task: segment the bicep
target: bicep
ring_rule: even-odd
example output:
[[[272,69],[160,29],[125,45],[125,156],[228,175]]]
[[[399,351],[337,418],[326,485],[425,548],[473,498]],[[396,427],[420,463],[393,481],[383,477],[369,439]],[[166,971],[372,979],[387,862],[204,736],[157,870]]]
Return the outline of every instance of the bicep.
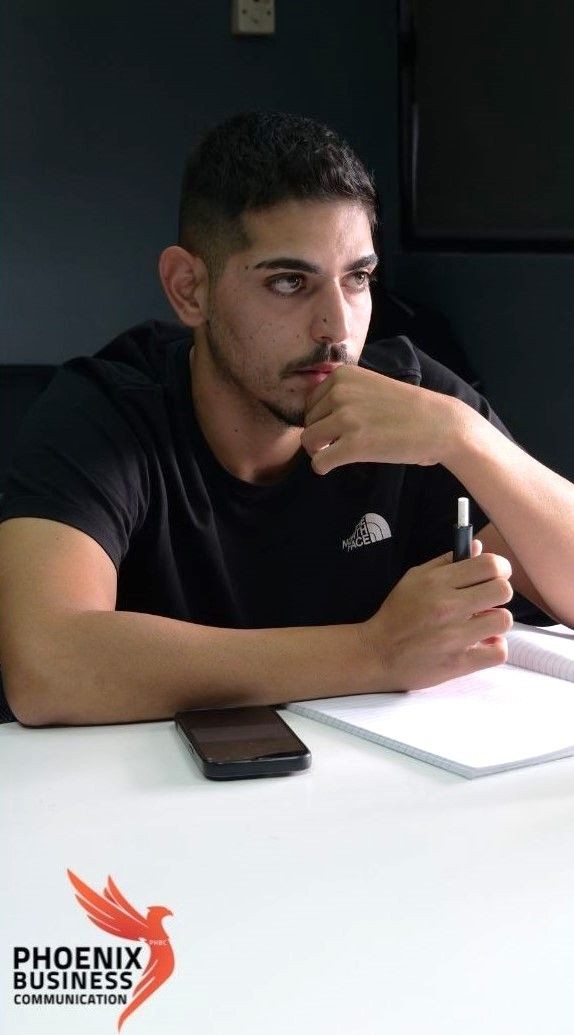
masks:
[[[32,518],[13,518],[0,525],[0,661],[3,668],[20,655],[26,644],[33,645],[35,637],[49,622],[51,617],[62,613],[90,610],[114,610],[116,601],[117,577],[113,562],[100,545],[88,535],[70,526],[51,520]]]

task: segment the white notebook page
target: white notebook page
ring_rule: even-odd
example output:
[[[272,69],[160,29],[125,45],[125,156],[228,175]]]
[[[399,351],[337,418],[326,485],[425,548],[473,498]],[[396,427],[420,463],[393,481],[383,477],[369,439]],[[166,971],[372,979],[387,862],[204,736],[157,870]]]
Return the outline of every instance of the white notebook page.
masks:
[[[286,707],[295,711],[468,776],[475,776],[574,753],[574,684],[505,664],[443,683],[431,688],[403,693],[383,693],[297,702]]]
[[[559,678],[574,681],[574,631],[563,625],[559,625],[546,628],[532,627],[516,622],[507,638],[509,651],[508,661],[515,665],[521,666]]]

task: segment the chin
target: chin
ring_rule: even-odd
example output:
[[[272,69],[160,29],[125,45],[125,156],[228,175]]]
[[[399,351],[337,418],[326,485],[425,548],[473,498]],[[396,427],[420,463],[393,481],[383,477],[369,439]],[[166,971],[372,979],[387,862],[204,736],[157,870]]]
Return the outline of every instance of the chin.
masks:
[[[305,424],[305,409],[290,409],[282,407],[266,402],[265,405],[268,410],[276,419],[280,424],[290,427],[295,427],[304,428]]]

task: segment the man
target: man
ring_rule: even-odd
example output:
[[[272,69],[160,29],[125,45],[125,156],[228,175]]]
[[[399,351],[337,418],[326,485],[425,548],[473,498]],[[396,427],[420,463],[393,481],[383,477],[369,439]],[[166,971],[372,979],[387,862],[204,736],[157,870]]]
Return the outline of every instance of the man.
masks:
[[[133,721],[172,716],[177,709],[283,702],[296,699],[421,687],[505,661],[513,588],[557,620],[574,626],[574,487],[515,446],[488,403],[455,375],[400,337],[364,349],[371,310],[369,284],[374,272],[375,189],[370,177],[344,140],[312,120],[270,112],[237,116],[210,132],[188,162],[182,189],[179,243],[161,254],[158,271],[179,325],[145,324],[116,339],[96,356],[66,363],[25,422],[4,501],[0,532],[1,588],[0,648],[6,694],[17,717],[28,725]],[[453,564],[450,546],[456,499],[459,494],[471,495],[479,537],[470,559]]]

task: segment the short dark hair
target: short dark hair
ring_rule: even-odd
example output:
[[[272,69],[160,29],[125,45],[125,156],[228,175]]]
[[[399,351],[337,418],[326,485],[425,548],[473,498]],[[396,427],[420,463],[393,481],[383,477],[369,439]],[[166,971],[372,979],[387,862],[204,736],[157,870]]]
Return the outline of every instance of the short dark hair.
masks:
[[[250,243],[241,219],[243,212],[261,210],[287,200],[330,200],[345,199],[362,205],[374,232],[377,216],[377,196],[373,178],[345,140],[334,131],[308,117],[273,111],[255,111],[236,115],[210,130],[190,155],[185,166],[181,190],[178,238],[180,245],[203,258],[211,274],[217,277],[230,253],[247,248]]]

